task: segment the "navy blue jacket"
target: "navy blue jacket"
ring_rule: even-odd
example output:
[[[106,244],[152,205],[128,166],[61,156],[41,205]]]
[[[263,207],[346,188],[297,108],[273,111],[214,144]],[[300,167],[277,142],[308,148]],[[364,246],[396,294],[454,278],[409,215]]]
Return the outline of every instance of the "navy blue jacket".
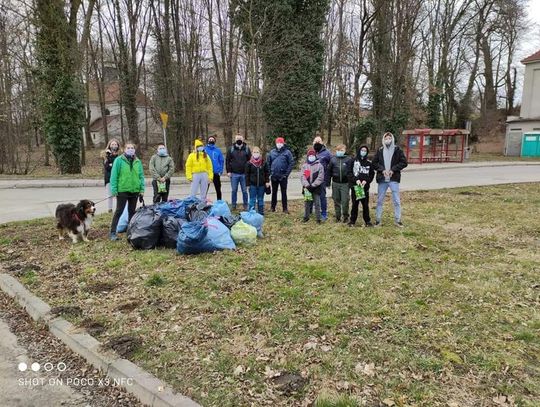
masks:
[[[276,180],[280,180],[289,176],[292,171],[294,167],[294,159],[292,154],[290,150],[285,146],[279,150],[276,148],[272,149],[267,158],[268,167],[270,168],[270,175],[271,179]]]

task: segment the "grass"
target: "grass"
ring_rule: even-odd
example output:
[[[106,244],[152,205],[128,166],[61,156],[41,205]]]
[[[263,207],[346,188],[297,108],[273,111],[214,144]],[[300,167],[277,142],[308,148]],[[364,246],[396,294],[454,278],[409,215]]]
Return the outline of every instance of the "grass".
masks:
[[[99,321],[107,327],[100,340],[126,334],[139,337],[143,344],[131,359],[205,406],[298,406],[310,403],[319,406],[395,405],[400,406],[488,406],[505,396],[511,406],[540,406],[540,217],[534,215],[540,201],[540,184],[524,184],[409,193],[402,194],[405,229],[393,228],[390,207],[386,206],[382,229],[350,228],[331,222],[318,226],[313,222],[302,224],[300,202],[292,203],[293,215],[267,214],[264,239],[250,249],[182,257],[171,250],[133,251],[125,241],[106,241],[110,215],[99,216],[89,244],[57,243],[52,219],[0,225],[0,262],[50,305],[79,305],[85,312],[84,318]],[[304,384],[292,390],[277,383],[276,378],[285,373],[300,377]]]

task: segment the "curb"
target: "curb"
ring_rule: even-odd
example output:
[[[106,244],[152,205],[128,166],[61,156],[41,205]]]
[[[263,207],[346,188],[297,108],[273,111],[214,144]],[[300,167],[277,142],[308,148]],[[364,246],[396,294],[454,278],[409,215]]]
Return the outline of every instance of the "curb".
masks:
[[[74,352],[81,356],[90,364],[101,371],[112,379],[117,381],[127,392],[137,397],[141,403],[154,407],[201,407],[198,403],[184,396],[174,393],[172,389],[154,376],[128,360],[118,357],[113,351],[104,351],[100,342],[90,335],[83,329],[77,327],[61,317],[55,317],[50,313],[51,309],[49,305],[31,293],[13,277],[7,274],[0,273],[0,289],[13,298],[26,310],[33,320],[45,323],[52,335],[59,339]]]

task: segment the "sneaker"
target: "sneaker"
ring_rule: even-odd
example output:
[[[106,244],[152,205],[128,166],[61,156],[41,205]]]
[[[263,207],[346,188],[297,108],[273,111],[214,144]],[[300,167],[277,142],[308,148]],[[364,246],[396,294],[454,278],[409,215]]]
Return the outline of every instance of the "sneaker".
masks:
[[[349,219],[349,217],[348,216],[344,216],[343,221],[343,223],[348,223]]]
[[[232,210],[236,210],[237,209],[237,205],[232,205]]]
[[[321,224],[321,219],[317,219],[316,222],[317,224]]]
[[[271,212],[276,212],[276,208],[275,207],[271,207]]]
[[[370,222],[368,222],[364,225],[367,227],[373,227],[374,225]]]
[[[404,227],[403,223],[400,221],[396,221],[395,224],[397,227],[402,228]]]
[[[340,217],[336,217],[335,220],[336,223],[340,223],[341,222],[341,218]]]
[[[285,214],[289,214],[289,211],[286,209],[284,209],[283,212]]]
[[[346,224],[348,225],[346,226],[353,227],[355,226],[355,223],[353,223],[350,222]]]
[[[302,221],[303,223],[304,221],[304,223],[309,221],[309,219],[310,218],[304,217]]]
[[[120,240],[120,236],[119,238],[116,233],[112,232],[110,232],[109,237],[110,240],[112,241],[116,241]]]
[[[374,226],[377,227],[383,226],[382,225],[380,221],[376,221]]]

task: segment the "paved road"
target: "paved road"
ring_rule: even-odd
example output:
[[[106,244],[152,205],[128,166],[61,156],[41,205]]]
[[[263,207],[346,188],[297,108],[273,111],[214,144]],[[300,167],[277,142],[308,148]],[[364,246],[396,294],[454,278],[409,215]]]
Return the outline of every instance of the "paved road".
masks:
[[[448,188],[479,185],[489,185],[509,183],[540,182],[540,163],[501,163],[493,166],[480,165],[476,167],[461,165],[446,166],[438,167],[425,165],[421,167],[417,166],[412,169],[403,171],[401,188],[407,191]],[[68,188],[56,187],[30,188],[0,189],[0,223],[51,216],[59,202],[75,202],[82,198],[92,199],[98,201],[105,196],[104,188],[93,186],[87,187],[81,186]],[[291,199],[301,198],[301,189],[298,174],[290,178],[288,194]],[[189,185],[175,182],[171,190],[170,198],[181,198],[189,195]],[[223,183],[224,196],[228,201],[230,197],[230,183]],[[102,202],[97,205],[97,212],[102,213],[106,211],[106,202]],[[146,192],[146,200],[151,202],[151,187]],[[209,197],[213,201],[216,197],[211,185]],[[372,188],[372,193],[376,192],[376,188]]]

